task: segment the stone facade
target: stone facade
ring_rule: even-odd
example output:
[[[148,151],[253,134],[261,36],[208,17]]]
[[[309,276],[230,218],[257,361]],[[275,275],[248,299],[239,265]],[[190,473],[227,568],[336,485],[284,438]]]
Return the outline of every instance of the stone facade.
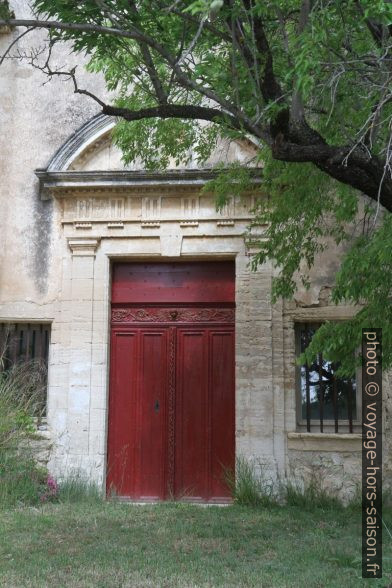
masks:
[[[353,494],[360,478],[360,431],[357,425],[354,434],[306,433],[297,425],[294,323],[300,321],[348,318],[354,309],[328,306],[328,294],[342,253],[332,246],[318,260],[309,292],[299,289],[293,302],[270,305],[271,280],[275,270],[267,263],[254,273],[248,268],[252,250],[243,239],[251,218],[252,198],[234,199],[218,214],[212,196],[200,191],[216,162],[243,161],[253,155],[251,144],[220,145],[205,170],[198,170],[194,161],[185,169],[173,169],[164,174],[147,174],[136,167],[124,169],[120,155],[110,141],[114,120],[95,114],[93,103],[84,97],[73,97],[70,85],[54,81],[50,86],[41,87],[41,75],[22,63],[7,62],[3,67],[0,91],[0,203],[0,321],[51,322],[47,433],[52,447],[49,462],[50,472],[61,478],[80,471],[103,487],[105,482],[109,355],[110,265],[114,260],[169,260],[236,259],[236,453],[257,460],[272,479],[310,477],[315,471],[329,489],[346,497]],[[390,419],[385,421],[385,478],[387,483],[391,474]],[[385,417],[391,413],[391,387],[385,378]],[[0,35],[0,53],[17,36],[13,31]],[[27,11],[25,2],[13,2],[17,15]],[[96,77],[96,91],[103,93],[102,79]],[[39,43],[40,33],[34,33],[34,42]]]

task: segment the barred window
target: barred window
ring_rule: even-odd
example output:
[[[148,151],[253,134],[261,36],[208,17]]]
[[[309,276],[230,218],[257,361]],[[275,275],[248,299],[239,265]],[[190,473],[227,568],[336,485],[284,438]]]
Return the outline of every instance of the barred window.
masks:
[[[47,384],[47,375],[50,335],[50,324],[46,323],[0,323],[0,374],[9,374],[12,370],[20,372],[24,369],[29,381],[25,386],[37,397],[36,410],[38,418],[46,415]],[[15,374],[16,379],[24,377],[22,373]],[[26,376],[23,381],[26,382]]]
[[[355,378],[342,378],[335,375],[340,364],[330,362],[323,358],[321,352],[311,366],[301,365],[298,371],[298,403],[297,408],[299,425],[306,428],[307,432],[314,431],[325,432],[326,430],[334,432],[348,432],[353,433],[353,425],[358,418],[359,409],[357,399],[357,383]],[[297,349],[298,354],[302,353],[307,347],[316,331],[322,323],[303,323],[296,325]]]

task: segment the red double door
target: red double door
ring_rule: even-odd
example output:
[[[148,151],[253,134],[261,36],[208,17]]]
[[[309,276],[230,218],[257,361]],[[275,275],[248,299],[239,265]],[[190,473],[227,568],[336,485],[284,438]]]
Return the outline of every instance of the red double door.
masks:
[[[110,386],[108,442],[107,493],[139,500],[161,500],[173,498],[196,501],[227,501],[230,495],[225,479],[225,472],[234,470],[235,440],[234,335],[234,262],[186,263],[120,263],[113,266]]]

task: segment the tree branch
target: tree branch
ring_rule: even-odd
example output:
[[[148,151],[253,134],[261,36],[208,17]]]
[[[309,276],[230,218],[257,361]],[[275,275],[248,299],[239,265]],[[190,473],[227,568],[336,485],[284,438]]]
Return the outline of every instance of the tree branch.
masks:
[[[203,120],[227,126],[240,132],[244,136],[249,133],[256,139],[265,141],[272,149],[274,159],[290,162],[310,162],[333,178],[360,190],[392,212],[392,179],[386,173],[386,163],[353,141],[348,145],[338,146],[328,145],[325,139],[307,123],[304,116],[297,119],[286,105],[271,122],[268,129],[251,120],[241,105],[236,105],[225,88],[221,94],[194,74],[191,58],[181,68],[177,55],[173,54],[169,46],[159,42],[159,36],[153,37],[137,27],[138,21],[130,16],[112,12],[112,26],[39,20],[0,20],[0,25],[28,27],[22,36],[36,28],[69,32],[62,37],[66,39],[83,34],[95,34],[133,40],[135,44],[123,43],[136,52],[140,48],[143,65],[143,77],[147,82],[150,90],[149,76],[159,105],[137,110],[116,107],[105,103],[88,91],[78,88],[74,70],[70,72],[51,71],[48,63],[37,66],[49,75],[64,75],[73,80],[75,92],[89,96],[99,104],[103,113],[130,121],[154,118],[174,118],[188,120]],[[248,11],[252,17],[250,35],[247,22],[243,27],[241,19],[236,12],[232,12],[235,23],[234,41],[242,59],[246,59],[249,73],[260,89],[261,99],[267,106],[285,99],[274,70],[273,55],[263,20],[255,14],[253,0],[243,0],[242,17]],[[156,67],[157,60],[167,69],[177,87],[177,100],[184,102],[195,100],[196,104],[168,104],[165,89]],[[312,2],[303,0],[301,18],[307,17]],[[104,0],[97,0],[101,5],[108,6]],[[232,11],[234,4],[227,0]],[[146,66],[148,77],[144,77]],[[33,55],[36,60],[38,53]]]
[[[8,47],[5,52],[1,57],[0,62],[0,66],[1,66],[7,56],[10,52],[13,47],[19,42],[19,40],[32,31],[32,28],[28,28],[28,29],[19,35]]]
[[[172,69],[179,84],[184,87],[195,91],[218,104],[234,118],[238,118],[238,126],[242,125],[244,129],[260,139],[267,136],[262,128],[253,124],[252,120],[241,110],[208,88],[202,86],[186,75],[178,64],[174,56],[168,51],[163,46],[150,36],[141,32],[132,25],[132,30],[125,30],[113,27],[107,27],[95,24],[65,23],[57,21],[47,21],[27,19],[10,19],[8,20],[0,20],[0,25],[21,26],[28,27],[32,29],[39,28],[50,30],[58,30],[74,32],[84,32],[104,34],[121,38],[128,38],[136,41],[139,43],[144,43],[149,47],[157,51],[164,59]]]
[[[160,79],[157,71],[150,51],[147,44],[139,41],[139,46],[143,56],[151,82],[153,86],[159,103],[162,104],[167,103],[168,97],[165,91]],[[134,15],[138,15],[137,8],[135,2],[131,0],[129,0],[129,5]]]
[[[370,157],[359,147],[353,150],[352,146],[330,146],[325,143],[302,145],[286,141],[283,134],[278,134],[272,147],[273,157],[278,160],[289,162],[307,162],[312,163],[330,176],[363,192],[392,212],[392,181],[385,178],[384,165],[374,157]],[[382,177],[384,181],[381,187],[380,184]]]
[[[260,17],[254,17],[254,32],[257,50],[260,55],[265,57],[265,62],[263,74],[261,82],[261,91],[266,102],[273,101],[281,98],[283,93],[274,73],[272,53],[269,44],[265,31],[264,24]],[[244,5],[248,11],[253,11],[252,0],[243,0]]]
[[[292,98],[291,111],[291,119],[298,120],[303,120],[305,117],[305,112],[302,97],[297,87],[296,89],[295,87]],[[307,25],[310,13],[312,8],[312,4],[311,0],[303,0],[300,11],[298,27],[298,36],[302,35]]]
[[[218,109],[184,104],[185,105],[175,104],[164,104],[154,107],[146,108],[135,111],[130,109],[117,107],[109,105],[104,105],[102,111],[105,114],[120,117],[128,121],[134,121],[149,118],[172,118],[200,120],[204,120],[220,124],[224,123],[230,126],[234,129],[241,130],[241,125],[234,117],[219,110]]]

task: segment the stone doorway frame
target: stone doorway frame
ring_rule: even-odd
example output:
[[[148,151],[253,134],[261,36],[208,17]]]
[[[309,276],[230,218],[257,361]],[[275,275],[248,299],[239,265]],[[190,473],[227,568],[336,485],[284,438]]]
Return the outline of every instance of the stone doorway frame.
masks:
[[[52,343],[49,373],[48,420],[54,443],[49,469],[60,478],[79,473],[103,487],[106,478],[110,313],[110,278],[112,261],[236,259],[236,454],[259,457],[273,473],[284,471],[286,455],[285,418],[283,326],[282,309],[279,305],[272,308],[269,300],[272,272],[271,265],[266,264],[255,274],[248,267],[250,251],[243,239],[252,215],[233,200],[220,214],[216,212],[212,197],[202,205],[198,195],[204,184],[216,175],[212,170],[172,170],[164,174],[121,171],[72,171],[72,163],[109,140],[114,121],[108,117],[98,116],[87,123],[65,143],[52,159],[46,170],[37,170],[36,174],[40,181],[41,198],[53,198],[56,216],[61,226],[61,279],[52,328]],[[264,228],[260,227],[255,238],[261,238]],[[164,200],[172,203],[165,212]],[[100,201],[95,217],[95,204]],[[130,208],[138,200],[138,208]]]

